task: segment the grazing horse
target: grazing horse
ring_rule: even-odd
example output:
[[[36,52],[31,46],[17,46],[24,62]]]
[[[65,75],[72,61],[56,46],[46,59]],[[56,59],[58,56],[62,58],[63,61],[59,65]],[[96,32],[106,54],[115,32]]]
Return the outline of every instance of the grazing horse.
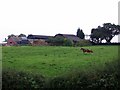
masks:
[[[93,51],[88,49],[81,48],[80,50],[82,50],[85,54],[85,52],[89,53],[93,53]]]

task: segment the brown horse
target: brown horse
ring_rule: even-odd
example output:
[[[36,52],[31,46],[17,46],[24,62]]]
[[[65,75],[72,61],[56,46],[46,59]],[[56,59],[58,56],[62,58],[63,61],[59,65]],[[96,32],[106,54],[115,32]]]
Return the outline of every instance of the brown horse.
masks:
[[[87,52],[88,53],[93,53],[93,51],[88,49],[81,48],[80,50],[82,50],[84,54],[85,53]]]

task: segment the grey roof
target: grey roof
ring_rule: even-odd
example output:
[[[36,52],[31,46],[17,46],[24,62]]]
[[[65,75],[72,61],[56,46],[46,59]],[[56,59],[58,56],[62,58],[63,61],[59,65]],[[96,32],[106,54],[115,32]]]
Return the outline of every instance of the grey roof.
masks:
[[[27,37],[20,37],[22,41],[23,40],[27,40]]]
[[[55,35],[55,36],[59,35],[64,37],[73,41],[80,41],[81,39],[75,35],[71,34],[59,34]]]
[[[31,39],[48,39],[49,37],[53,37],[52,36],[40,35],[28,35],[28,37],[26,38]]]

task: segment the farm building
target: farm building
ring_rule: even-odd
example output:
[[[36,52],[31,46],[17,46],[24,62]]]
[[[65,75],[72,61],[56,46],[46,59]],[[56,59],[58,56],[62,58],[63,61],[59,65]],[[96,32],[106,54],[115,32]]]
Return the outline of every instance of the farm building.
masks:
[[[71,34],[57,34],[53,37],[58,37],[65,38],[70,40],[74,43],[76,43],[80,41],[81,39],[75,35]]]
[[[28,35],[28,37],[27,37],[31,44],[32,45],[36,46],[39,45],[37,46],[42,45],[48,45],[48,43],[46,41],[51,37],[53,36],[38,35]]]
[[[26,37],[22,37],[15,36],[8,38],[7,43],[7,45],[13,46],[20,45],[25,45],[29,44],[29,42],[27,38]]]

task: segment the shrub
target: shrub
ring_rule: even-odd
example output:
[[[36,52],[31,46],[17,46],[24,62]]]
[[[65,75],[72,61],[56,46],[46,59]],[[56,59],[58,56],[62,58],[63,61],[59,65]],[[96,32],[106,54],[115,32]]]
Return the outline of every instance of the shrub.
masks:
[[[68,39],[60,37],[55,37],[53,38],[49,38],[47,41],[49,44],[55,46],[53,45],[60,46],[72,46],[72,42]]]
[[[3,70],[2,81],[2,89],[5,90],[19,90],[17,89],[22,90],[28,89],[26,90],[30,89],[28,90],[37,89],[42,89],[44,85],[45,81],[44,82],[44,77],[40,75],[35,75],[22,72],[20,72],[9,70],[10,71],[6,70]]]
[[[72,46],[73,44],[71,40],[65,38],[64,41],[63,45],[66,46]]]
[[[24,90],[33,90],[37,89],[37,90],[41,89],[45,89],[46,90],[46,88],[55,89],[68,89],[68,90],[72,89],[77,90],[75,89],[88,90],[93,90],[91,89],[98,90],[119,90],[120,88],[120,61],[118,60],[116,60],[113,62],[106,63],[106,66],[104,70],[102,71],[96,71],[96,73],[90,73],[89,71],[83,72],[77,71],[73,71],[64,75],[55,77],[49,79],[44,77],[40,75],[28,74],[29,73],[20,72],[9,70],[3,70],[2,80],[3,80],[2,86],[3,90],[19,90],[17,89]]]
[[[77,41],[76,46],[88,46],[92,45],[90,41],[88,40],[82,40],[78,42]]]
[[[46,41],[51,45],[53,45],[62,46],[64,42],[64,38],[57,37],[53,38],[55,37],[51,38],[50,38]]]
[[[96,71],[96,73],[90,73],[89,71],[87,72],[77,72],[76,74],[76,71],[74,72],[69,73],[66,75],[56,77],[50,80],[49,81],[48,85],[46,85],[50,87],[49,88],[61,89],[65,89],[69,90],[72,89],[77,90],[75,89],[88,90],[93,90],[91,89],[98,90],[96,89],[101,90],[119,90],[120,88],[120,75],[118,71],[119,70],[120,72],[120,68],[120,67],[117,66],[119,66],[120,62],[119,64],[117,64],[116,60],[115,62],[107,63],[105,69],[102,71]],[[73,73],[75,74],[70,74]],[[118,68],[119,68],[118,70],[117,68]]]

